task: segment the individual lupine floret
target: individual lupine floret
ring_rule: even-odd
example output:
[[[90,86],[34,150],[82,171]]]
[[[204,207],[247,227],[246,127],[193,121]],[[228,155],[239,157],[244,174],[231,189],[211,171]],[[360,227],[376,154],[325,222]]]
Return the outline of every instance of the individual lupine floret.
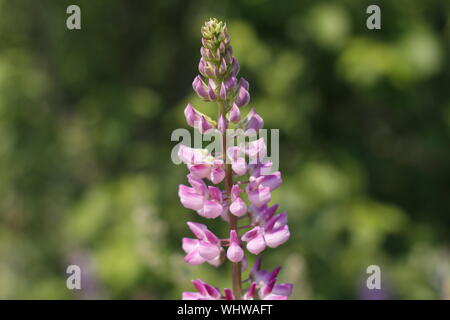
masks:
[[[195,178],[190,174],[188,176],[188,180],[192,187],[190,187],[183,185],[179,185],[179,195],[182,205],[186,208],[194,210],[201,216],[212,219],[216,218],[221,215],[224,209],[223,203],[222,192],[217,187],[211,186],[207,186],[201,179]]]
[[[225,177],[224,163],[222,159],[217,159],[209,154],[208,149],[196,149],[188,147],[184,145],[180,145],[178,153],[178,156],[181,161],[187,165],[189,170],[193,177],[200,179],[207,178],[215,184],[221,183]]]
[[[192,127],[198,129],[201,134],[205,133],[209,130],[213,128],[213,121],[212,121],[193,107],[191,104],[188,104],[185,109],[184,112],[187,124]]]
[[[263,128],[264,124],[264,120],[259,115],[253,107],[249,112],[246,117],[243,121],[241,125],[242,128],[244,128],[244,131],[253,130],[257,131]]]
[[[245,233],[242,237],[242,241],[247,242],[246,246],[249,252],[257,255],[263,251],[267,247],[274,248],[284,243],[289,239],[290,235],[289,229],[287,225],[287,218],[285,213],[281,213],[273,217],[262,226],[257,226],[250,230]]]
[[[276,279],[274,279],[268,284],[261,288],[258,293],[260,298],[263,300],[287,300],[290,295],[291,295],[292,291],[292,284],[283,283],[281,284],[276,284]]]
[[[267,205],[261,206],[263,207],[258,207],[254,205],[250,205],[249,210],[252,213],[251,218],[252,225],[263,225],[273,217],[279,206],[278,204],[275,204],[269,207]]]
[[[232,214],[238,217],[240,217],[247,213],[247,206],[240,196],[240,189],[238,185],[234,185],[231,190],[231,203],[229,209]]]
[[[248,165],[252,163],[258,163],[258,159],[262,159],[266,153],[266,146],[263,138],[261,138],[250,142],[243,146],[233,146],[227,149],[227,155],[231,163],[232,169],[236,175],[241,176],[248,172]],[[248,156],[249,160],[249,164],[247,164],[245,157]]]
[[[272,271],[265,270],[261,270],[261,257],[258,257],[255,263],[250,272],[249,278],[251,282],[250,290],[249,291],[253,292],[254,297],[256,289],[259,289],[258,294],[259,298],[265,300],[285,300],[291,295],[292,291],[292,284],[283,283],[279,284],[276,284],[278,274],[281,270],[281,267],[277,267]]]
[[[198,265],[207,262],[215,266],[220,265],[222,261],[221,256],[223,250],[220,245],[220,241],[205,225],[192,222],[187,223],[192,232],[196,237],[196,239],[188,238],[182,238],[182,247],[186,254],[184,261],[192,265]]]
[[[198,280],[192,280],[193,285],[194,285],[197,290],[197,292],[183,292],[182,295],[182,300],[221,300],[222,298],[221,293],[219,289],[212,286],[200,279],[196,279]]]
[[[231,230],[230,233],[230,241],[229,246],[227,250],[227,256],[230,261],[235,262],[240,262],[244,257],[244,253],[240,245],[240,241],[235,230]]]
[[[271,199],[271,192],[280,186],[282,182],[281,177],[281,173],[278,171],[274,173],[267,175],[263,175],[256,178],[253,176],[250,177],[250,182],[247,187],[246,190],[250,202],[255,206],[260,207],[266,205]]]

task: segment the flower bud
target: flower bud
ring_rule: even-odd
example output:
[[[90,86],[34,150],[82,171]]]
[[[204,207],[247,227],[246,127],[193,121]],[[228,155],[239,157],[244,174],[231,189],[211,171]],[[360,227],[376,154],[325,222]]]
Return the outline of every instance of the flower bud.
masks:
[[[239,243],[239,240],[237,234],[235,230],[231,230],[230,233],[230,243],[229,247],[227,251],[227,256],[229,260],[236,263],[241,261],[244,257],[244,253]]]
[[[233,105],[229,113],[229,120],[234,123],[238,123],[240,120],[241,115],[240,112],[239,108],[234,102]]]
[[[194,80],[192,85],[194,90],[200,98],[204,100],[208,100],[209,98],[207,88],[200,76],[197,76]]]

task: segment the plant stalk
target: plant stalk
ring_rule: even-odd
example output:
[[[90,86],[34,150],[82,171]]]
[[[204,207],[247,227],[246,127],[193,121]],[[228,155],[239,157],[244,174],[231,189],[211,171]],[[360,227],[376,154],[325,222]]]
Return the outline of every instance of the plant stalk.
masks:
[[[227,157],[226,153],[227,147],[227,141],[226,134],[225,131],[222,135],[222,151],[226,174],[225,179],[225,189],[228,199],[229,203],[231,199],[231,191],[233,184],[233,175],[231,165],[227,163]],[[235,299],[240,300],[242,296],[242,290],[241,267],[241,262],[236,263],[232,262],[232,289]],[[238,220],[236,216],[234,216],[228,209],[229,226],[229,230],[235,230],[239,238]],[[225,103],[220,101],[219,106],[219,119],[222,114],[225,118]]]

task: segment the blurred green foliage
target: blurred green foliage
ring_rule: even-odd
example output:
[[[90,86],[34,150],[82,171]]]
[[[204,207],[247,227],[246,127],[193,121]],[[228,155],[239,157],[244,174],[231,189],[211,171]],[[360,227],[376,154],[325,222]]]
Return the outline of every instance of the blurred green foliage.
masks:
[[[230,286],[229,267],[189,266],[182,262],[181,237],[190,235],[184,222],[198,218],[178,203],[177,186],[185,181],[186,168],[171,163],[171,131],[185,125],[182,111],[188,101],[213,116],[217,112],[194,96],[191,87],[199,57],[200,25],[211,16],[227,21],[242,75],[251,82],[252,104],[264,118],[267,128],[280,128],[280,161],[285,184],[273,196],[289,214],[292,239],[277,250],[266,251],[265,267],[283,264],[282,280],[295,283],[294,298],[362,298],[368,264],[380,265],[385,298],[450,298],[450,138],[450,103],[449,86],[450,3],[446,1],[381,1],[382,30],[370,31],[366,27],[368,1],[243,0],[239,1],[100,1],[0,0],[0,298],[105,298],[178,299],[182,290],[191,289],[190,279],[201,277],[215,286]],[[82,265],[84,290],[68,291],[65,285],[67,264]],[[67,5],[77,3],[82,9],[82,30],[69,32],[65,25]]]

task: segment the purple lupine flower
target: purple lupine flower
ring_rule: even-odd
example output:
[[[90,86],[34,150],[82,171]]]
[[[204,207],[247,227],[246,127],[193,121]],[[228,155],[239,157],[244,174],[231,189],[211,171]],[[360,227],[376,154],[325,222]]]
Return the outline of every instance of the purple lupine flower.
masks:
[[[232,107],[229,113],[229,120],[234,123],[238,123],[240,120],[241,116],[239,108],[234,102],[232,106]]]
[[[291,295],[292,291],[292,284],[283,283],[281,284],[276,284],[276,279],[273,279],[270,283],[261,288],[259,292],[259,295],[262,300],[286,300]]]
[[[219,240],[205,225],[192,222],[187,223],[192,232],[196,237],[196,239],[188,238],[182,238],[182,247],[186,254],[184,261],[192,265],[198,265],[207,262],[215,266],[221,265],[221,254],[223,251]]]
[[[182,299],[185,300],[221,300],[221,294],[219,289],[212,286],[200,279],[196,279],[198,280],[192,280],[193,285],[195,286],[198,292],[183,292],[182,295]]]
[[[244,124],[246,130],[252,129],[256,131],[262,129],[264,125],[264,120],[259,116],[255,110],[256,109],[251,109],[244,120],[243,124]]]
[[[206,119],[204,115],[200,114],[191,104],[188,104],[185,109],[184,112],[186,119],[188,125],[194,128],[197,128],[202,134],[213,128],[212,124]]]
[[[240,217],[244,215],[247,211],[247,206],[240,196],[240,190],[238,185],[234,185],[231,190],[231,204],[229,208],[230,212],[234,215],[238,217]]]
[[[179,146],[178,156],[183,163],[187,164],[189,170],[192,176],[196,178],[201,179],[208,178],[212,183],[216,184],[220,183],[225,177],[224,165],[223,160],[215,158],[208,154],[208,151],[205,149],[195,149],[182,145]]]
[[[227,256],[230,261],[235,262],[239,262],[243,259],[244,255],[244,253],[240,245],[240,242],[236,232],[236,230],[231,230],[230,233],[230,242],[229,247],[227,251]]]
[[[285,300],[291,295],[292,291],[292,284],[282,283],[276,285],[277,277],[282,267],[276,267],[273,271],[269,272],[268,270],[261,270],[261,257],[258,257],[255,263],[250,272],[250,279],[252,282],[251,287],[253,287],[253,291],[259,288],[258,294],[259,298],[265,300]]]
[[[261,139],[249,142],[245,147],[234,146],[227,149],[227,155],[230,161],[231,161],[232,169],[236,175],[241,176],[247,173],[249,167],[247,164],[245,157],[248,156],[251,163],[259,159],[263,158],[266,152],[266,146],[263,138],[259,138]]]
[[[207,262],[217,267],[227,258],[233,265],[232,281],[233,285],[232,290],[225,288],[223,297],[220,290],[199,279],[192,281],[198,292],[183,292],[182,298],[198,300],[209,299],[220,300],[249,299],[287,299],[292,290],[292,285],[283,283],[277,284],[277,276],[281,268],[276,268],[271,272],[260,269],[261,257],[259,256],[249,275],[249,284],[247,288],[242,288],[241,272],[245,272],[247,261],[242,242],[246,242],[246,247],[249,252],[258,255],[267,247],[275,248],[287,241],[290,237],[286,212],[276,214],[279,204],[269,205],[272,198],[271,192],[282,184],[281,172],[271,172],[272,162],[265,161],[266,145],[263,138],[257,139],[245,144],[246,138],[254,138],[265,124],[262,118],[252,107],[243,120],[241,116],[242,110],[250,102],[249,83],[242,77],[238,79],[240,64],[234,56],[227,28],[223,22],[211,18],[201,29],[201,56],[198,66],[199,73],[192,83],[193,89],[202,100],[217,103],[219,114],[216,122],[189,104],[184,111],[187,124],[203,134],[210,130],[215,130],[225,136],[222,140],[222,152],[211,154],[205,149],[196,149],[181,145],[178,154],[182,162],[186,164],[189,171],[187,178],[190,186],[179,185],[179,195],[182,205],[197,212],[201,216],[209,219],[220,217],[229,224],[229,230],[224,239],[220,239],[202,223],[187,222],[195,238],[183,238],[182,247],[186,254],[183,260],[192,265]],[[231,137],[243,142],[237,145],[227,145],[229,130]],[[244,227],[240,221],[247,217],[250,223]],[[250,229],[241,236],[238,231],[243,228]],[[213,185],[208,185],[206,181],[210,181]]]
[[[192,84],[194,90],[197,94],[198,96],[204,100],[208,100],[209,98],[208,92],[208,88],[199,75],[194,80]]]
[[[192,187],[190,187],[183,185],[179,185],[179,196],[182,204],[186,208],[194,210],[201,216],[211,219],[216,218],[221,215],[223,210],[222,199],[222,192],[216,187],[212,186],[208,186],[200,179],[195,178],[188,174],[188,179]]]
[[[284,243],[290,238],[290,234],[289,229],[287,225],[287,219],[285,213],[281,213],[273,217],[262,226],[257,226],[250,230],[245,233],[242,237],[242,241],[247,242],[246,248],[253,254],[257,255],[263,251],[266,247],[275,248]]]

